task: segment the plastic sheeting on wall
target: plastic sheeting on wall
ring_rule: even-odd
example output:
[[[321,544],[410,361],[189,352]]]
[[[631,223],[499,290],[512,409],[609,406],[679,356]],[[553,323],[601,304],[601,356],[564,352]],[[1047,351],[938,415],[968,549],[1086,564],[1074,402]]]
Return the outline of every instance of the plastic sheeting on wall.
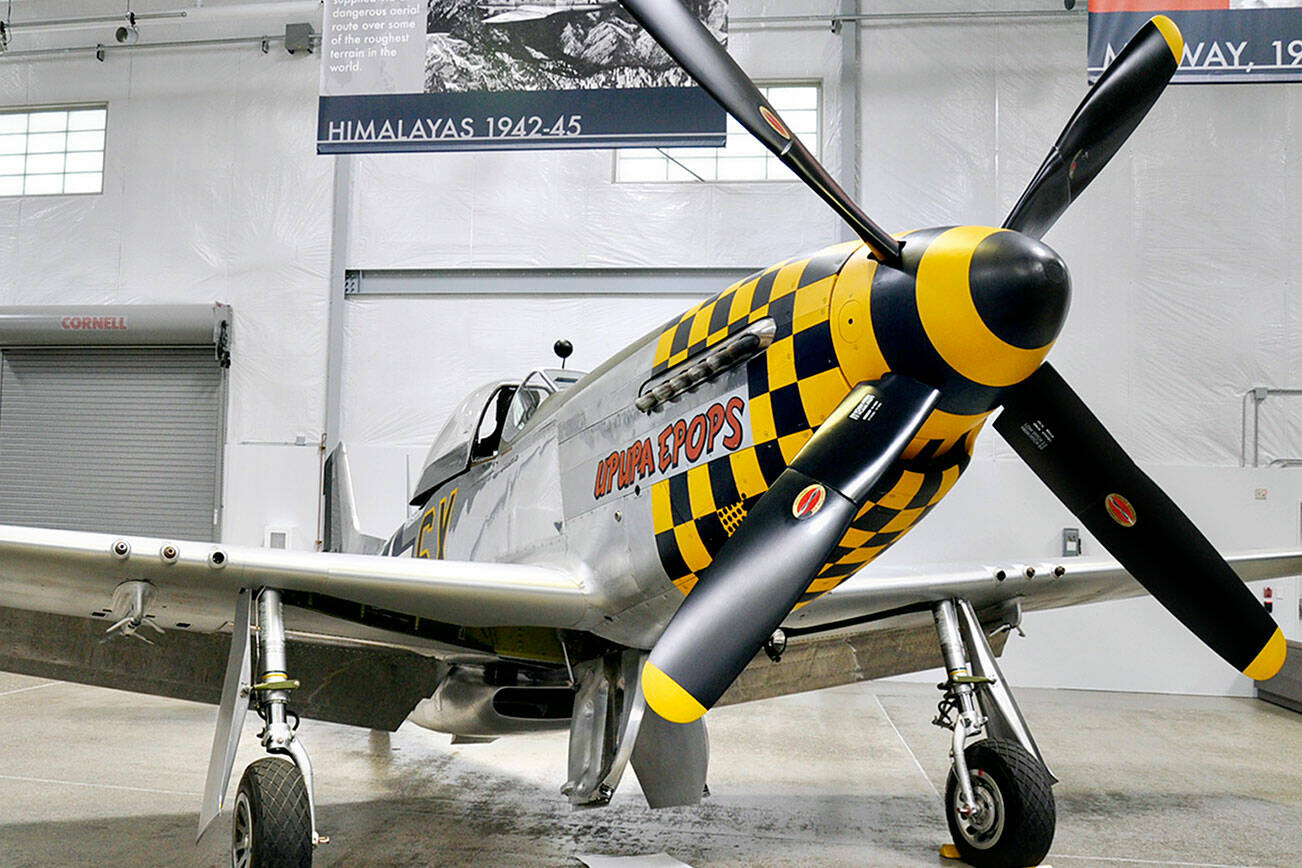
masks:
[[[1073,269],[1074,310],[1051,358],[1139,460],[1152,463],[1237,464],[1241,393],[1253,385],[1302,386],[1301,246],[1291,242],[1302,213],[1301,89],[1285,86],[1171,87],[1113,163],[1046,237]],[[812,194],[787,184],[614,184],[609,152],[360,157],[352,193],[350,267],[526,267],[751,265],[838,240],[841,228]],[[1043,19],[910,21],[866,24],[861,31],[862,201],[869,214],[892,230],[961,223],[998,224],[1016,200],[1085,91],[1085,16]],[[823,81],[826,162],[838,172],[841,40],[813,23],[732,30],[732,51],[756,79],[819,78]],[[1262,419],[1262,453],[1268,457],[1302,455],[1302,403],[1272,405]],[[732,17],[829,12],[839,5],[732,0]],[[916,4],[876,3],[871,11],[916,11]],[[995,437],[982,453],[1012,457]],[[926,8],[971,9],[971,3],[938,2]],[[980,8],[1015,8],[1013,3],[988,2]]]
[[[692,306],[699,300],[690,296],[539,296],[483,297],[449,296],[351,298],[346,304],[342,438],[346,443],[428,448],[457,404],[474,388],[489,381],[524,377],[535,368],[560,367],[551,345],[562,337],[574,343],[574,353],[566,366],[590,371],[620,349]]]
[[[100,195],[0,198],[0,304],[72,304],[223,301],[235,312],[228,441],[288,441],[305,432],[314,439],[323,427],[332,163],[313,154],[317,63],[276,51],[264,55],[253,45],[204,50],[109,53],[103,63],[86,57],[0,63],[0,106],[102,101],[109,102],[104,192]],[[150,21],[150,39],[196,38],[193,26]],[[209,35],[256,32],[263,24],[231,20]],[[65,31],[16,31],[27,39],[72,39]]]
[[[840,223],[816,197],[799,183],[613,183],[614,159],[610,150],[421,155],[369,155],[356,158],[352,189],[351,236],[347,260],[350,268],[750,266],[775,261],[840,240]],[[823,80],[826,158],[832,166],[839,160],[840,135],[835,86],[840,73],[840,39],[825,28],[772,31],[732,30],[729,47],[759,80]],[[835,3],[764,3],[775,12],[807,14]],[[757,4],[731,0],[731,15],[752,15]]]

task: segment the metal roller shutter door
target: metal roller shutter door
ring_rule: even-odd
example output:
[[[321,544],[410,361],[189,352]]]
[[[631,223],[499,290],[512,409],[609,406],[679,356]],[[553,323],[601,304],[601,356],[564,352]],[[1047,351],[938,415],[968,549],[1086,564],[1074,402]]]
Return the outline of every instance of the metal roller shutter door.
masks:
[[[205,540],[215,539],[224,381],[211,346],[190,348],[76,348],[4,349],[0,378],[0,523]]]

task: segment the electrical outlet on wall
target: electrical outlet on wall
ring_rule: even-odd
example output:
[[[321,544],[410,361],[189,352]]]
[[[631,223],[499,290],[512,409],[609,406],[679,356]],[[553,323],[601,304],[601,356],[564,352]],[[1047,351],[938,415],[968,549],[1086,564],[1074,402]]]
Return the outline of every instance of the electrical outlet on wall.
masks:
[[[292,548],[293,528],[285,526],[266,526],[264,530],[264,547],[276,549],[288,549]]]

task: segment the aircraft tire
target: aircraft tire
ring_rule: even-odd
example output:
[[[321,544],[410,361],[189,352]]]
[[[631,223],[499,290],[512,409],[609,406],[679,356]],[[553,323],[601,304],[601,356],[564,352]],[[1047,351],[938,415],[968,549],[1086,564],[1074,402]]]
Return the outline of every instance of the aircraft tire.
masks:
[[[1049,850],[1055,830],[1055,804],[1052,792],[1052,779],[1044,766],[1017,743],[1003,739],[987,738],[968,747],[965,752],[976,800],[986,809],[969,819],[960,818],[957,809],[960,799],[957,776],[951,767],[945,794],[946,815],[953,840],[963,860],[976,868],[1022,868],[1039,865]]]
[[[265,757],[247,766],[240,782],[235,799],[231,855],[233,868],[310,868],[312,861],[312,832],[307,791],[300,771],[293,762],[283,758]]]

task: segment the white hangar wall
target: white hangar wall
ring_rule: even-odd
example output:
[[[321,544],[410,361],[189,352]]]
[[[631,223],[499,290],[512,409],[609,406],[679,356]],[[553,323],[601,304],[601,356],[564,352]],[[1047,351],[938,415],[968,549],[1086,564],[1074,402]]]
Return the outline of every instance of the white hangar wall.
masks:
[[[433,268],[742,267],[759,266],[839,239],[839,220],[799,183],[614,184],[614,160],[609,149],[427,156],[378,155],[355,158],[348,261],[349,268]],[[822,29],[763,32],[732,28],[729,49],[757,80],[822,80],[824,97],[823,158],[830,166],[838,165],[842,157],[837,83],[840,64],[839,40]],[[828,2],[759,3],[730,0],[730,17],[782,12],[802,14],[836,5]]]
[[[230,376],[223,539],[261,545],[265,524],[296,526],[296,544],[311,546],[316,536],[317,449],[291,446],[301,433],[314,445],[324,425],[326,326],[330,248],[332,174],[329,160],[314,155],[315,103],[318,69],[315,59],[292,58],[278,46],[264,56],[255,45],[198,50],[109,51],[102,63],[91,56],[0,62],[0,107],[105,101],[108,111],[104,191],[101,195],[0,198],[0,304],[228,303],[234,308],[234,349]],[[141,21],[143,39],[160,41],[282,32],[284,15],[238,16],[223,13],[220,2],[213,11],[193,11],[187,21]],[[110,24],[93,34],[15,29],[11,50],[113,40]],[[121,4],[49,1],[40,4],[40,18],[121,14]],[[148,0],[132,5],[138,13],[178,7]],[[36,16],[15,4],[15,18]]]
[[[317,452],[312,446],[325,426],[328,303],[331,265],[332,160],[313,154],[317,61],[248,49],[110,54],[105,62],[71,59],[0,63],[0,105],[109,100],[106,190],[101,196],[0,200],[0,304],[227,301],[237,313],[229,422],[224,537],[259,544],[265,525],[293,526],[295,546],[309,548],[315,535]],[[1302,487],[1298,470],[1239,471],[1239,395],[1252,385],[1302,386],[1299,222],[1302,85],[1171,88],[1123,152],[1047,238],[1074,271],[1075,305],[1053,361],[1121,439],[1225,549],[1297,545]],[[341,193],[349,239],[340,264],[353,269],[753,267],[841,239],[842,229],[815,197],[794,183],[615,185],[610,152],[353,157],[352,184]],[[1002,219],[1084,91],[1084,16],[1065,21],[958,21],[864,26],[859,86],[862,200],[869,213],[890,229]],[[681,296],[360,297],[344,303],[342,435],[351,446],[366,529],[385,534],[404,516],[405,484],[449,408],[476,382],[550,363],[551,340],[564,335],[576,343],[575,366],[587,368],[694,300]],[[1006,664],[1016,683],[1225,693],[1249,689],[1148,600],[1028,616],[1029,640],[1012,640]],[[1057,552],[1060,527],[1076,525],[997,439],[988,434],[967,477],[941,509],[886,557],[899,560],[1050,560]],[[841,40],[822,26],[733,29],[732,50],[757,79],[823,79],[824,160],[843,178],[841,145],[855,131],[842,124]],[[1268,403],[1261,422],[1264,457],[1302,456],[1302,420],[1283,403]],[[732,2],[735,17],[832,11],[837,2]],[[1279,619],[1296,639],[1297,581],[1276,586]],[[260,26],[243,21],[212,26],[245,33]],[[49,13],[86,14],[83,4]]]
[[[1143,463],[1209,465],[1236,464],[1240,445],[1240,395],[1252,385],[1302,385],[1302,304],[1296,303],[1302,250],[1291,238],[1302,214],[1298,135],[1302,120],[1302,88],[1296,85],[1172,87],[1121,153],[1047,238],[1072,267],[1075,289],[1073,311],[1053,359]],[[794,183],[616,184],[608,151],[355,157],[349,212],[348,268],[756,267],[839,239],[842,228],[813,194]],[[874,23],[862,28],[861,198],[870,214],[885,226],[900,229],[967,222],[996,224],[1008,212],[1084,92],[1085,17],[1045,19]],[[841,165],[840,38],[821,25],[733,26],[730,49],[758,80],[821,78],[824,92],[825,160],[836,171]],[[1261,449],[1265,457],[1302,455],[1302,413],[1279,400],[1264,406]],[[829,12],[840,4],[732,0],[733,17]],[[442,376],[424,376],[425,407],[450,404],[445,387],[460,381],[454,364]],[[352,418],[344,432],[410,445],[416,430],[376,431],[367,420]],[[643,313],[621,331],[618,324],[594,320],[592,332],[632,337],[658,322],[660,299],[654,315]],[[408,320],[405,303],[436,313],[437,303],[388,300],[379,304],[397,324]],[[503,314],[491,327],[509,345],[514,297],[499,300]],[[365,362],[349,367],[349,396],[370,385]],[[522,336],[534,335],[536,323],[518,318]]]

